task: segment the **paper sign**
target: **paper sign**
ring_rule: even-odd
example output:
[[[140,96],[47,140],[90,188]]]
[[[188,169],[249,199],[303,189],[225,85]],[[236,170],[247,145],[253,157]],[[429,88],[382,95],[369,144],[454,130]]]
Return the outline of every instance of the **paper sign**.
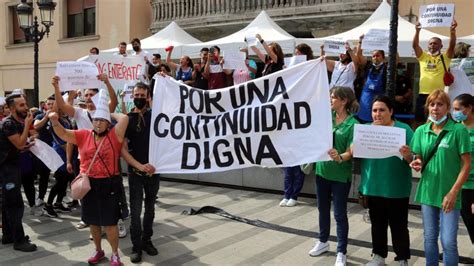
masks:
[[[35,139],[35,144],[28,149],[39,159],[54,173],[60,167],[64,164],[63,160],[53,148],[44,142],[38,139]]]
[[[7,104],[6,103],[5,101],[5,97],[0,96],[0,106]]]
[[[224,54],[224,60],[223,69],[241,69],[246,70],[247,68],[245,62],[246,57],[246,53],[242,52],[230,51],[225,51]]]
[[[357,124],[354,126],[353,147],[354,157],[359,158],[369,158],[373,159],[378,158],[387,158],[393,156],[402,157],[399,150],[402,146],[406,144],[406,130],[401,128],[388,126],[365,125]]]
[[[134,85],[124,84],[123,90],[124,96],[124,102],[127,103],[133,103],[133,93]]]
[[[99,74],[97,66],[93,63],[85,61],[67,61],[65,62],[57,62],[56,67],[56,75],[60,77],[59,86],[62,91],[68,91],[85,88],[100,88],[102,85],[102,83],[97,77]]]
[[[433,27],[450,27],[452,23],[454,15],[454,11],[455,5],[453,4],[434,4],[432,5],[420,6],[420,12],[419,10],[420,17],[419,21],[422,28]]]
[[[306,55],[296,55],[292,57],[288,57],[284,58],[284,62],[287,67],[290,67],[296,65],[300,63],[308,61]]]
[[[325,52],[336,54],[342,54],[346,53],[346,48],[345,46],[346,44],[347,43],[341,40],[324,40],[324,48]]]
[[[246,40],[248,47],[255,46],[257,46],[258,45],[258,41],[255,35],[250,35],[245,37],[246,39]]]
[[[389,35],[389,30],[383,29],[370,29],[364,36],[364,38],[362,42],[362,49],[368,51],[379,50],[383,50],[388,53]]]

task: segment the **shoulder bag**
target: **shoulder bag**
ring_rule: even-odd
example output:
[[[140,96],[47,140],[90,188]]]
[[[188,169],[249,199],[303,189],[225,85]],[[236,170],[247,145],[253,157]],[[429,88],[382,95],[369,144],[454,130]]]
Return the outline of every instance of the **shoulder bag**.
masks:
[[[443,81],[445,85],[445,86],[449,86],[453,83],[455,78],[454,77],[452,73],[451,73],[449,69],[447,69],[445,64],[443,55],[441,53],[441,59],[443,66],[445,72],[443,77]]]

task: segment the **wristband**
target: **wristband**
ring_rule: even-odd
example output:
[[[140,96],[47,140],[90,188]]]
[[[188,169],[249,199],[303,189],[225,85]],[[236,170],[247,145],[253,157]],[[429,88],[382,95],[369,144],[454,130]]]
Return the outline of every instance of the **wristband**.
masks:
[[[261,39],[260,42],[262,45],[264,43],[264,39]]]
[[[343,161],[343,159],[340,153],[339,155],[338,155],[340,160],[339,163],[342,163]]]

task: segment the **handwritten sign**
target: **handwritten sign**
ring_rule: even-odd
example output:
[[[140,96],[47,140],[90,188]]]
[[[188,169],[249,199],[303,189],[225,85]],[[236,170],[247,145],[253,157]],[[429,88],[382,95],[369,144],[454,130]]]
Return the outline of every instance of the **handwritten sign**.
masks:
[[[284,62],[287,67],[290,67],[296,65],[300,63],[308,61],[306,55],[296,55],[292,57],[288,57],[284,58]]]
[[[383,29],[370,29],[364,36],[364,38],[362,42],[362,49],[368,51],[379,50],[383,50],[388,53],[389,35],[389,30]]]
[[[245,64],[246,54],[243,52],[229,51],[225,51],[224,54],[224,60],[223,69],[241,69],[246,70],[247,68]]]
[[[345,46],[346,44],[347,43],[341,40],[324,40],[324,48],[325,52],[331,53],[334,54],[342,54],[346,53],[346,48]]]
[[[63,62],[57,62],[56,67],[56,75],[60,77],[59,86],[62,91],[68,91],[85,88],[99,88],[102,86],[102,82],[97,78],[99,72],[95,64],[89,62],[83,61],[79,62],[73,61],[65,61]]]
[[[422,28],[433,27],[450,27],[453,20],[454,15],[454,11],[455,5],[453,4],[435,4],[431,5],[420,6],[420,10],[419,12],[420,16],[419,20]]]
[[[133,103],[133,93],[134,85],[124,84],[123,90],[122,92],[124,95],[124,102],[127,103]]]
[[[396,127],[384,126],[366,125],[356,124],[354,127],[353,147],[354,157],[361,158],[369,158],[373,159],[382,158],[387,158],[392,156],[396,156],[402,158],[399,150],[401,146],[405,145],[406,138],[405,137],[406,133],[405,129]]]

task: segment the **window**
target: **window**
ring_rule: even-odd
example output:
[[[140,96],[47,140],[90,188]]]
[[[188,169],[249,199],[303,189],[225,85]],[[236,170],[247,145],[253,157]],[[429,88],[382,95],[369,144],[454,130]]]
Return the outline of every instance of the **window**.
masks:
[[[20,28],[16,11],[16,6],[12,6],[8,8],[11,15],[12,23],[13,43],[14,44],[24,43],[31,42],[30,38],[25,37],[25,35],[22,29]]]
[[[67,0],[67,38],[94,35],[95,35],[96,13],[95,7],[97,2],[94,0]]]

